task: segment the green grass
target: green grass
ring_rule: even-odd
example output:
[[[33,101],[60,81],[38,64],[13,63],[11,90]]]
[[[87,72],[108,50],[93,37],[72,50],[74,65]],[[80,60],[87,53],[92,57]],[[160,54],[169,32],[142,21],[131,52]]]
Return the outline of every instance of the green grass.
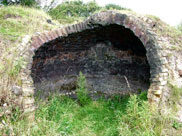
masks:
[[[23,115],[21,109],[18,107],[14,107],[12,113],[8,116],[3,115],[0,119],[1,123],[0,135],[15,135],[22,136],[20,135],[43,136],[108,136],[158,136],[165,135],[165,129],[174,131],[175,128],[175,135],[181,134],[182,130],[181,124],[174,122],[171,118],[160,115],[156,110],[151,108],[147,100],[147,92],[144,92],[139,95],[121,96],[116,95],[109,98],[100,97],[99,99],[93,100],[89,97],[87,88],[86,87],[87,82],[84,75],[81,72],[78,78],[77,89],[77,99],[73,99],[69,97],[63,96],[59,96],[59,94],[53,94],[43,100],[37,97],[36,98],[36,102],[37,108],[35,112],[35,120],[31,121],[27,117]]]
[[[79,104],[78,100],[73,99],[66,97],[57,96],[53,96],[49,97],[47,101],[37,100],[38,108],[35,113],[35,121],[30,122],[25,118],[23,118],[17,108],[16,114],[10,118],[3,118],[7,125],[4,129],[0,131],[1,135],[5,134],[10,135],[10,134],[19,135],[44,136],[54,136],[58,135],[65,136],[160,136],[163,129],[167,126],[174,125],[175,127],[179,127],[179,124],[171,124],[170,120],[165,118],[150,110],[146,97],[146,93],[143,93],[137,96],[135,95],[122,97],[118,96],[114,96],[108,100],[101,98],[95,101],[91,101],[83,106]]]
[[[4,38],[12,40],[17,40],[19,36],[20,37],[28,34],[32,34],[36,32],[41,32],[46,30],[50,30],[58,27],[55,26],[57,25],[52,25],[47,23],[46,21],[47,19],[51,19],[51,17],[49,16],[44,12],[40,10],[33,8],[24,7],[20,6],[6,6],[0,8],[0,35],[4,36],[2,37]],[[59,24],[55,21],[54,22],[55,24]]]
[[[31,8],[19,6],[5,6],[0,8],[0,54],[1,52],[0,61],[0,66],[0,74],[1,72],[2,71],[6,71],[1,73],[5,75],[15,75],[17,76],[21,68],[17,71],[17,67],[21,67],[19,61],[19,55],[17,51],[16,52],[16,47],[21,43],[22,38],[26,35],[33,35],[37,32],[41,32],[48,31],[58,28],[60,24],[56,21],[53,21],[54,25],[47,23],[47,19],[51,19],[51,17],[41,10],[35,9],[36,8]],[[17,58],[18,62],[14,62],[15,58]],[[18,64],[15,63],[19,62],[18,63]],[[12,72],[16,71],[15,72],[15,73]]]
[[[179,111],[180,110],[177,105],[179,104],[182,97],[182,88],[176,87],[178,86],[171,84],[173,83],[169,83],[172,81],[169,81],[168,86],[171,90],[170,94],[171,92],[168,104],[172,109],[174,112],[177,111]]]

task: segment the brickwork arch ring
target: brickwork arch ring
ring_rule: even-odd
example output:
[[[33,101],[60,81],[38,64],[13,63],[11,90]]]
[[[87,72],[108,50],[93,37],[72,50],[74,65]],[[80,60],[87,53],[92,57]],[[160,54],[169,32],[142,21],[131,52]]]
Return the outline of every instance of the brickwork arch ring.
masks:
[[[33,80],[31,76],[31,69],[33,61],[33,56],[35,55],[35,51],[39,49],[44,44],[54,40],[61,37],[66,37],[70,34],[81,32],[85,30],[91,30],[98,27],[103,26],[101,27],[107,26],[113,24],[119,25],[131,30],[135,35],[137,37],[138,37],[143,44],[146,50],[146,54],[147,58],[150,68],[150,86],[148,92],[148,98],[149,102],[158,105],[160,102],[164,85],[168,82],[167,81],[168,72],[164,66],[164,63],[162,55],[161,57],[162,52],[163,52],[161,47],[159,46],[159,42],[156,37],[155,33],[148,29],[146,23],[134,16],[121,13],[114,11],[108,11],[104,12],[101,12],[94,15],[90,17],[86,20],[83,22],[63,27],[56,30],[45,33],[43,33],[37,36],[33,36],[24,57],[27,65],[26,66],[23,70],[22,79],[23,84],[22,87],[24,100],[23,98],[23,104],[25,111],[32,111],[35,109],[33,107],[34,103],[33,99],[34,87]]]

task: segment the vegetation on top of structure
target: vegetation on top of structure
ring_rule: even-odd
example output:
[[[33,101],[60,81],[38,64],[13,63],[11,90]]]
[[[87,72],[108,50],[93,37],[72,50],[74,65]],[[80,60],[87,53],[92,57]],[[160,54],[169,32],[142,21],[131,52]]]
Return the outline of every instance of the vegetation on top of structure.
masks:
[[[33,34],[36,32],[42,32],[46,30],[51,30],[57,28],[58,23],[55,21],[52,22],[56,25],[54,25],[47,22],[48,19],[51,19],[51,17],[45,13],[46,12],[34,8],[30,8],[19,6],[6,6],[0,8],[0,36],[4,39],[16,41],[19,38],[26,35]]]
[[[112,9],[117,10],[129,10],[130,12],[130,9],[128,9],[119,5],[113,4],[106,4],[105,7],[105,9],[110,10],[114,10]]]
[[[60,26],[58,22],[56,21],[52,21],[53,24],[48,23],[47,20],[50,19],[51,21],[51,17],[44,12],[40,10],[32,8],[27,8],[20,6],[9,6],[5,7],[1,7],[0,10],[0,42],[1,40],[0,46],[0,50],[1,54],[0,59],[2,61],[0,64],[0,72],[3,76],[1,77],[8,77],[5,75],[15,75],[16,78],[18,74],[17,72],[21,70],[20,69],[19,67],[17,70],[17,64],[20,68],[19,63],[15,63],[17,62],[21,62],[18,60],[19,57],[17,53],[16,48],[20,43],[22,39],[25,35],[32,35],[36,33],[34,32],[40,32],[49,31],[59,27]],[[16,61],[15,60],[16,57],[18,57]],[[16,74],[13,73],[15,72]]]
[[[76,0],[78,1],[70,1],[64,2],[60,5],[55,8],[50,10],[49,13],[53,18],[54,19],[58,20],[61,24],[67,24],[72,23],[76,21],[82,20],[87,17],[94,13],[96,11],[102,8],[97,4],[97,3],[93,1],[86,3],[82,2],[84,1]]]
[[[164,22],[159,18],[155,16],[151,15],[147,15],[145,16],[152,20],[155,25],[153,27],[152,25],[152,30],[155,32],[161,37],[165,38],[171,45],[172,46],[166,48],[172,49],[174,49],[181,50],[182,48],[182,31],[181,31],[175,27],[171,26],[168,24]]]
[[[96,12],[102,11],[105,10],[129,10],[129,9],[122,7],[118,5],[113,4],[109,4],[103,7],[99,6],[95,1],[91,1],[87,3],[84,3],[84,2],[80,0],[75,0],[77,1],[68,1],[64,2],[60,5],[53,9],[52,9],[48,12],[53,18],[54,19],[58,20],[61,24],[66,24],[73,23],[73,22],[82,20],[88,17]]]

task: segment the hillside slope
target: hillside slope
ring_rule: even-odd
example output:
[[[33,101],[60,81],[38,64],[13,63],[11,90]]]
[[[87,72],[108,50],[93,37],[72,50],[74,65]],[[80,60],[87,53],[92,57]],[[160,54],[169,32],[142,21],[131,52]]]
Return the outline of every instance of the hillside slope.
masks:
[[[17,85],[21,86],[21,78],[19,75],[23,62],[23,58],[20,57],[18,53],[21,46],[22,38],[26,36],[27,35],[31,36],[38,32],[40,33],[43,32],[52,30],[57,28],[61,26],[60,25],[57,21],[52,21],[51,17],[44,12],[44,11],[36,9],[18,6],[9,6],[5,7],[1,7],[0,10],[0,64],[0,106],[4,106],[2,105],[5,104],[4,108],[9,107],[5,105],[9,105],[10,110],[11,112],[12,107],[18,103],[16,96],[13,96],[11,92],[12,88],[16,88]],[[5,111],[1,109],[0,114],[0,115]],[[7,97],[10,96],[12,97]]]

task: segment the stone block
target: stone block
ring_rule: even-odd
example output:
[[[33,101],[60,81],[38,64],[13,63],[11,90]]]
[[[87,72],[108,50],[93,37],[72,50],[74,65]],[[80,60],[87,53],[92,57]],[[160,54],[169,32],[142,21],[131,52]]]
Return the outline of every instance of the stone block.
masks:
[[[33,105],[34,103],[34,98],[32,97],[24,97],[23,101],[23,105],[27,106],[24,108],[26,109],[28,107]]]
[[[22,95],[22,88],[19,86],[13,86],[12,89],[11,89],[14,94],[18,96]]]
[[[163,86],[158,86],[160,85],[154,87],[156,88],[154,89],[159,90],[161,90],[165,87]]]
[[[164,86],[165,85],[167,84],[167,81],[160,81],[160,85]]]
[[[24,113],[31,113],[35,111],[35,107],[32,105],[26,105],[24,108]]]
[[[24,87],[22,91],[23,91],[23,96],[27,97],[31,96],[30,97],[32,96],[33,98],[34,93],[34,89],[30,87],[26,86],[28,87]]]
[[[162,94],[162,90],[155,90],[154,93],[156,95],[161,95]]]

